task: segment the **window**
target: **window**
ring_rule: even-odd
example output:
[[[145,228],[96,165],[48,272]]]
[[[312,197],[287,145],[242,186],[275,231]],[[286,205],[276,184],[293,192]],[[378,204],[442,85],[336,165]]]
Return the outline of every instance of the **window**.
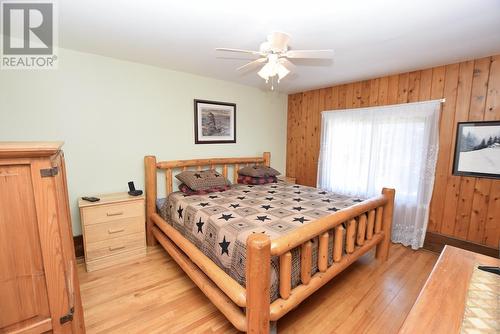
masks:
[[[335,192],[354,196],[367,197],[379,194],[383,187],[396,188],[395,212],[393,227],[393,241],[417,248],[422,246],[427,224],[429,205],[432,194],[435,166],[437,158],[439,113],[440,101],[423,102],[381,107],[322,112],[322,133],[320,157],[318,168],[318,186]]]

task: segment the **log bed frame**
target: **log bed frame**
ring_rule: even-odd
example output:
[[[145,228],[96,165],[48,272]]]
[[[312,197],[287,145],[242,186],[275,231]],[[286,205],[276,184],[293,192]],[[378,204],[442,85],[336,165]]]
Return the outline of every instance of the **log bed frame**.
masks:
[[[395,189],[383,188],[382,194],[314,221],[273,240],[263,234],[251,234],[247,240],[246,277],[246,289],[239,284],[161,217],[156,211],[157,189],[157,171],[165,172],[166,188],[166,195],[172,192],[174,170],[193,168],[200,170],[204,167],[216,168],[222,165],[222,174],[227,178],[228,166],[233,166],[233,179],[236,184],[237,171],[241,166],[252,164],[270,165],[270,152],[265,152],[261,157],[201,159],[156,162],[156,156],[145,156],[146,202],[146,217],[147,245],[152,246],[158,242],[170,255],[210,300],[238,330],[251,333],[269,333],[270,323],[275,322],[336,276],[365,253],[376,247],[376,258],[385,261],[388,257],[390,243]],[[270,283],[271,259],[274,255],[280,258],[280,277],[279,298],[271,303],[270,298]],[[291,280],[292,248],[301,247],[301,284],[292,289]],[[318,272],[311,276],[312,260],[312,239],[319,237],[318,256]],[[333,264],[329,266],[328,251],[329,232],[333,233]],[[346,242],[343,242],[344,228],[341,223],[345,223]]]

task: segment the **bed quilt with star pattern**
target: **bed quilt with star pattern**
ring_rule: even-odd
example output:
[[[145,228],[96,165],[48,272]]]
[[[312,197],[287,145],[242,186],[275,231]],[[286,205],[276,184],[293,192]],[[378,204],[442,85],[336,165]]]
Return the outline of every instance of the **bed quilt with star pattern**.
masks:
[[[281,182],[262,185],[248,185],[238,184],[231,186],[230,190],[202,195],[186,195],[181,192],[171,193],[167,199],[160,199],[157,203],[159,214],[221,268],[244,287],[245,285],[246,239],[251,233],[264,233],[272,239],[282,236],[315,220],[363,201],[359,198],[341,195],[306,186]],[[278,299],[279,283],[279,258],[274,256],[271,261],[271,300]],[[292,250],[292,288],[300,284],[300,248]],[[317,258],[318,238],[313,240],[313,262],[312,275],[317,271]],[[329,240],[329,259],[332,259],[333,235],[331,234]]]

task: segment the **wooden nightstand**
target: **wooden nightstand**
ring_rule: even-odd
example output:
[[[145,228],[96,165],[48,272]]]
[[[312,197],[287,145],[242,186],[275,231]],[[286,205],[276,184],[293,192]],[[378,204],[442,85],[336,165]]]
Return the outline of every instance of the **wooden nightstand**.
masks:
[[[144,196],[130,196],[126,193],[113,193],[115,194],[99,195],[100,201],[96,202],[90,202],[80,199],[78,203],[79,204],[84,243],[85,257],[87,271],[91,271],[103,268],[132,259],[141,257],[146,254],[145,233],[145,203]]]

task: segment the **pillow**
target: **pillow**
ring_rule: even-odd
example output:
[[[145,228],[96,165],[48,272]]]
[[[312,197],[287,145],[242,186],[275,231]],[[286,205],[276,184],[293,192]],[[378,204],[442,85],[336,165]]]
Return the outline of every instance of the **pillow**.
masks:
[[[253,177],[260,177],[277,176],[281,174],[276,170],[270,167],[265,166],[261,165],[257,165],[253,166],[247,166],[239,170],[237,174],[242,175]]]
[[[246,184],[255,185],[271,183],[277,183],[277,177],[275,176],[254,177],[243,175],[239,175],[238,178],[237,182],[241,184]]]
[[[200,190],[196,191],[190,188],[186,185],[186,184],[182,183],[179,186],[179,190],[185,194],[188,195],[204,195],[209,193],[226,191],[226,190],[230,189],[230,186],[228,185],[217,187],[210,188],[205,190]]]
[[[215,170],[206,170],[202,171],[184,171],[175,176],[180,182],[185,184],[190,188],[195,191],[204,190],[212,188],[230,185],[229,181]]]

